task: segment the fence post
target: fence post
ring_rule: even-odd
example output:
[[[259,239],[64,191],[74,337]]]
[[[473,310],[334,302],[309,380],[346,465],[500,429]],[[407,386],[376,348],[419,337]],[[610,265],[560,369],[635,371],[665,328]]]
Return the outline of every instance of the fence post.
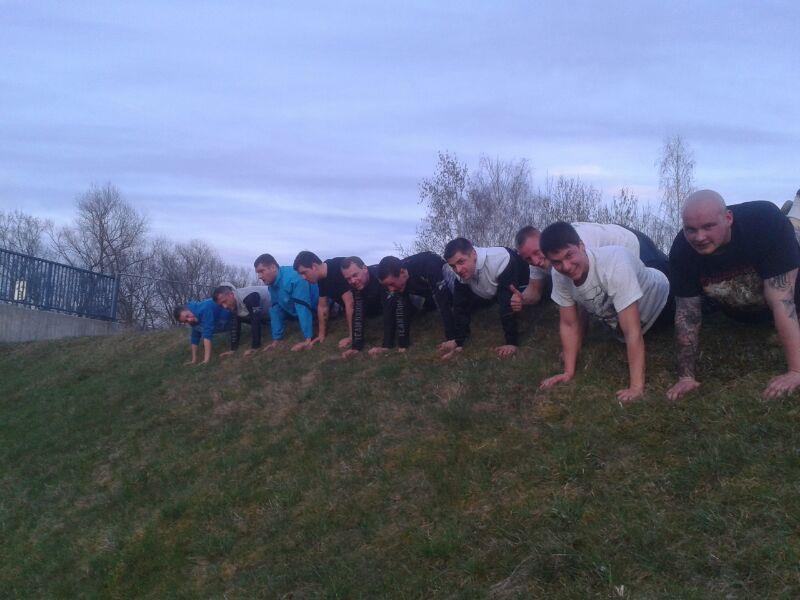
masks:
[[[42,304],[45,309],[50,309],[55,287],[53,279],[53,263],[47,262],[46,273],[42,287]]]
[[[112,295],[111,318],[112,322],[117,320],[117,301],[119,289],[120,279],[120,274],[117,272],[114,277],[114,281]]]

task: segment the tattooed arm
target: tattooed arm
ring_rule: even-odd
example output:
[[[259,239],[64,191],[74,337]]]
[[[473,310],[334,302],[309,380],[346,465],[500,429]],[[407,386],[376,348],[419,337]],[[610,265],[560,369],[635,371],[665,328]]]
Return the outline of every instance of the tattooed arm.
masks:
[[[771,398],[780,396],[791,392],[800,386],[800,329],[794,297],[797,269],[788,272],[765,280],[764,285],[764,292],[766,300],[772,312],[776,328],[783,347],[788,366],[787,372],[772,379],[764,392],[764,396]]]
[[[701,296],[692,297],[676,297],[675,328],[678,372],[679,378],[678,382],[667,391],[667,397],[670,401],[674,401],[689,392],[697,388],[700,384],[695,378],[695,369],[699,348],[699,333],[702,320],[701,303]]]

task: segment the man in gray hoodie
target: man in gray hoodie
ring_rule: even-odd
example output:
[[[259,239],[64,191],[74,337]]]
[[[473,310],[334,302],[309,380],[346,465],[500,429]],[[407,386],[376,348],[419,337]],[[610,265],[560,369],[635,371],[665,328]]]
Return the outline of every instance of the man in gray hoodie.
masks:
[[[249,323],[251,330],[251,348],[245,352],[245,357],[251,354],[261,347],[262,325],[267,322],[271,300],[268,286],[262,285],[237,288],[231,284],[225,283],[216,288],[213,292],[212,297],[215,303],[231,312],[233,316],[231,331],[230,351],[221,354],[221,357],[228,356],[234,353],[238,348],[241,332],[241,322]]]

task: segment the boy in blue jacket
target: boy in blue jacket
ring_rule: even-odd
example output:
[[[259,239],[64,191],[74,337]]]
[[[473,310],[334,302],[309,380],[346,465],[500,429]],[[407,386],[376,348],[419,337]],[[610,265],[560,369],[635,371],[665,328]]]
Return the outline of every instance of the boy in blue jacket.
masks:
[[[254,262],[255,271],[261,281],[268,285],[272,304],[269,310],[272,342],[263,349],[268,350],[278,347],[284,338],[286,319],[298,320],[304,341],[294,345],[290,350],[295,351],[310,348],[313,343],[313,317],[318,303],[319,295],[318,286],[307,282],[290,266],[281,267],[271,254],[262,254]]]
[[[191,350],[191,360],[186,365],[196,364],[198,356],[198,347],[201,339],[203,340],[204,352],[204,359],[201,364],[206,364],[210,361],[212,348],[212,340],[214,333],[224,331],[229,327],[231,314],[228,310],[216,304],[211,297],[205,300],[189,302],[185,305],[176,306],[173,312],[173,316],[177,322],[191,326],[190,338]]]

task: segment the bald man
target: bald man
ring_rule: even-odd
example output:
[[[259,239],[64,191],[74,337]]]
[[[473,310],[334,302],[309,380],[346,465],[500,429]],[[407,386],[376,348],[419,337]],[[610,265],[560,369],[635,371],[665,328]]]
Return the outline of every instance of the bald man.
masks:
[[[699,190],[688,197],[682,213],[683,229],[674,240],[670,253],[670,283],[676,299],[675,323],[679,381],[667,391],[668,400],[674,401],[701,385],[696,378],[695,365],[699,347],[699,333],[702,319],[701,300],[703,296],[710,298],[730,316],[747,318],[760,312],[771,312],[788,364],[787,372],[771,379],[764,392],[765,397],[772,398],[790,393],[800,386],[800,328],[797,317],[795,284],[800,258],[800,249],[790,222],[773,203],[763,201],[749,202],[727,207],[722,197],[712,190]]]

